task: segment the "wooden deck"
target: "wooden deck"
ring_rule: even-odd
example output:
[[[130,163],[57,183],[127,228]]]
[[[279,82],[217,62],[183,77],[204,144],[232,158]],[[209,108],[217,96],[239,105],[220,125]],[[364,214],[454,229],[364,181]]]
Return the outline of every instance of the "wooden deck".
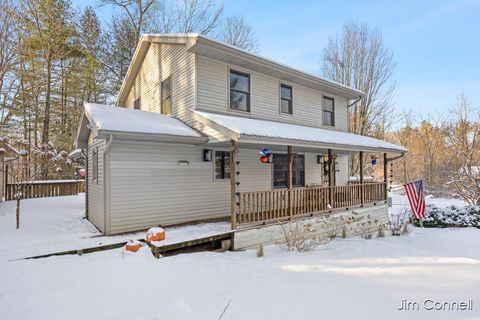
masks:
[[[328,187],[329,186],[307,187],[255,192],[244,192],[238,193],[238,213],[236,221],[237,226],[249,224],[264,224],[277,222],[283,220],[292,220],[296,217],[321,213],[327,213],[337,209],[346,209],[384,202],[387,198],[386,183],[380,182]]]

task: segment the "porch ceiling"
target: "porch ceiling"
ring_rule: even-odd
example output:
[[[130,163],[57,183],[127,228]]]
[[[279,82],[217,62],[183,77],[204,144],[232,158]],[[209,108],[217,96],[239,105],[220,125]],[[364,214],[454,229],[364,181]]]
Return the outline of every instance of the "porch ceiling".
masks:
[[[408,151],[406,148],[384,141],[364,136],[338,131],[263,120],[211,113],[195,110],[193,110],[194,116],[196,120],[218,131],[230,139],[237,141],[239,147],[250,148],[261,148],[268,147],[273,150],[282,150],[288,145],[295,147],[295,151],[306,152],[326,153],[328,149],[332,149],[336,154],[352,154],[360,151],[369,152],[404,153]],[[223,146],[226,142],[216,142],[211,145],[216,145]]]

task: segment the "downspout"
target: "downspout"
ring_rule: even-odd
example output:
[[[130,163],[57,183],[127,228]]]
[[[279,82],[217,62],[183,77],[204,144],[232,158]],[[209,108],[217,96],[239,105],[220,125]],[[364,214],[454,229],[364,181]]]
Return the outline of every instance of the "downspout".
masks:
[[[110,188],[109,183],[110,183],[109,179],[110,167],[110,148],[113,141],[113,135],[110,135],[107,142],[105,147],[103,160],[104,188],[104,234],[106,235],[110,234]],[[108,214],[108,219],[107,217]]]

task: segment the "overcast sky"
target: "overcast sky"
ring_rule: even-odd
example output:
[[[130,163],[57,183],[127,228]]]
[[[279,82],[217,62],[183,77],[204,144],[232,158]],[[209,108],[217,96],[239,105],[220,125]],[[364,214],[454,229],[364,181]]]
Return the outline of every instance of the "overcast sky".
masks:
[[[320,71],[319,62],[322,51],[328,39],[340,33],[344,23],[353,21],[364,22],[382,30],[386,45],[393,53],[397,68],[394,75],[397,85],[394,101],[397,110],[411,109],[418,114],[434,115],[438,112],[445,112],[454,105],[459,95],[464,93],[473,105],[480,109],[480,0],[445,1],[441,0],[363,1],[285,1],[281,0],[267,1],[223,0],[226,16],[235,14],[242,15],[255,28],[260,41],[260,54],[264,56],[318,75]],[[96,4],[94,0],[81,1],[73,0],[74,5],[83,7],[87,4]],[[108,8],[101,8],[101,16],[108,16]]]

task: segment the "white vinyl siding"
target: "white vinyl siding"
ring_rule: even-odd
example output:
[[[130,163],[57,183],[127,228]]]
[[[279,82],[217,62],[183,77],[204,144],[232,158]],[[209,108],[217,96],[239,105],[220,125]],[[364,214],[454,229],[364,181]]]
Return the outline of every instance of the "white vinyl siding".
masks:
[[[147,52],[140,69],[135,79],[126,101],[126,107],[130,108],[134,108],[134,104],[137,99],[141,97],[141,102],[140,109],[144,111],[156,112],[160,112],[160,93],[159,80],[161,77],[160,58],[161,60],[160,49],[160,45],[156,44],[152,44]]]
[[[88,182],[88,219],[98,228],[102,231],[105,231],[104,204],[104,179],[103,156],[105,148],[105,140],[101,139],[93,139],[91,134],[88,144],[88,166],[87,170]],[[98,169],[97,182],[93,182],[93,150],[98,149]]]
[[[305,155],[305,184],[306,186],[311,185],[321,185],[322,183],[323,169],[323,165],[317,163],[317,154],[307,153]]]
[[[349,175],[349,160],[348,162],[349,157],[345,155],[338,155],[337,158],[338,165],[337,169],[339,170],[336,174],[336,185],[345,185],[348,183]]]
[[[316,90],[290,83],[233,65],[229,65],[204,57],[196,55],[197,79],[197,109],[217,113],[240,114],[234,110],[230,110],[228,102],[229,88],[229,68],[250,74],[250,90],[251,94],[250,113],[240,112],[244,116],[289,123],[344,131],[348,131],[347,114],[347,99],[335,96]],[[335,101],[335,126],[322,126],[322,98],[324,94],[333,97]],[[293,115],[280,113],[280,82],[293,87]]]
[[[186,46],[177,44],[164,44],[152,43],[149,48],[131,89],[127,98],[126,107],[133,108],[135,99],[141,97],[141,110],[161,113],[161,82],[171,76],[171,93],[172,115],[188,123],[191,122],[190,115],[187,110],[194,107],[195,103],[195,55],[187,51]]]
[[[214,180],[214,162],[203,162],[203,147],[179,144],[130,142],[114,140],[110,150],[110,172],[111,218],[110,225],[112,234],[144,229],[157,225],[170,225],[192,221],[230,216],[230,180]],[[239,192],[272,190],[272,164],[260,164],[258,150],[250,149],[240,149],[238,155],[240,175],[238,179],[240,183]],[[321,165],[316,164],[316,154],[305,154],[305,180],[307,184],[321,183]],[[190,165],[178,165],[179,159],[188,161]]]

